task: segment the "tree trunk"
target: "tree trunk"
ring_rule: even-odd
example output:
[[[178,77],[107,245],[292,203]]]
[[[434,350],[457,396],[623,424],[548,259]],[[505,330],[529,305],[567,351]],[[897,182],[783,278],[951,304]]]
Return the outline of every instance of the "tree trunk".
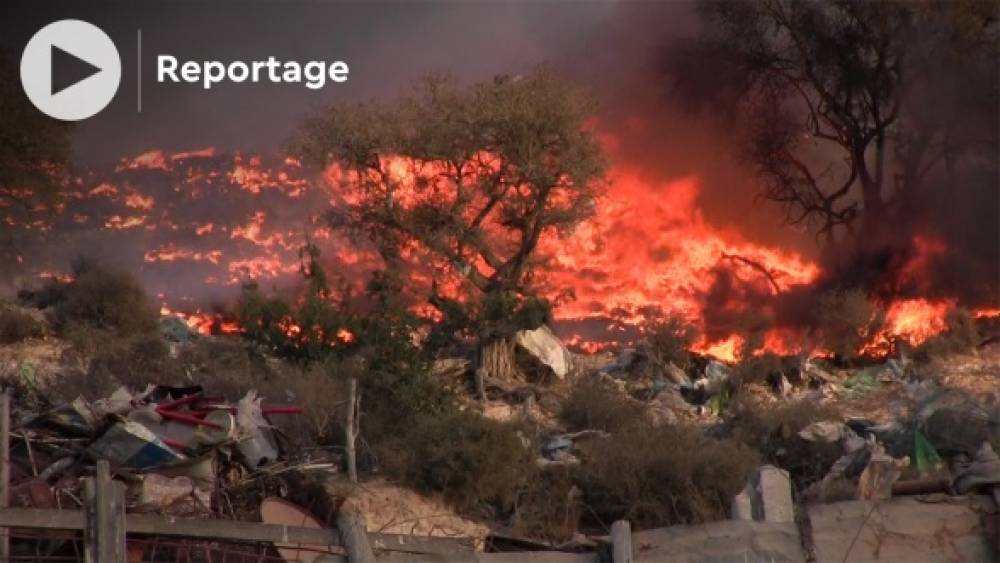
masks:
[[[515,361],[515,344],[512,337],[493,339],[480,342],[479,357],[479,369],[476,370],[477,388],[481,385],[480,379],[491,377],[503,380],[510,380],[516,378],[518,372]]]
[[[356,376],[351,376],[348,383],[349,387],[349,394],[344,426],[345,434],[345,444],[346,462],[349,480],[353,483],[357,483],[358,479],[356,453],[356,440],[360,431],[359,416],[360,418],[360,395],[358,391],[358,380]]]

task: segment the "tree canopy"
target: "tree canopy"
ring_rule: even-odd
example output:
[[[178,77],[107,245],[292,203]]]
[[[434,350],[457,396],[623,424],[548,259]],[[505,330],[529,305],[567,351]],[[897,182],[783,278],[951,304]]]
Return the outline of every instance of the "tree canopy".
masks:
[[[538,266],[536,248],[545,233],[568,233],[579,222],[593,213],[594,201],[602,185],[605,163],[600,146],[586,123],[594,108],[591,99],[580,89],[548,71],[538,71],[526,76],[500,77],[466,87],[450,76],[431,76],[416,83],[411,92],[391,102],[336,104],[305,122],[292,150],[310,162],[327,168],[329,178],[337,185],[340,200],[330,215],[332,223],[372,242],[391,273],[408,261],[436,267],[430,302],[446,313],[452,308],[478,301],[476,317],[502,303],[509,309],[533,294],[531,271]],[[466,289],[446,296],[450,276]]]

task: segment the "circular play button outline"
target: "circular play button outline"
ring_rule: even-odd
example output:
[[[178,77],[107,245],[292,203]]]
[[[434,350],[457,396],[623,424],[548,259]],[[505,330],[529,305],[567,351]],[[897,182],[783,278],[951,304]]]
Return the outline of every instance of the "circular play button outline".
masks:
[[[33,35],[22,53],[20,71],[22,85],[29,99],[40,111],[53,118],[66,121],[76,121],[88,118],[101,111],[115,96],[121,80],[121,61],[118,51],[110,37],[98,27],[85,21],[73,19],[65,19],[48,24]],[[59,81],[55,88],[53,82],[53,54],[57,54],[66,62],[77,67],[76,81]]]

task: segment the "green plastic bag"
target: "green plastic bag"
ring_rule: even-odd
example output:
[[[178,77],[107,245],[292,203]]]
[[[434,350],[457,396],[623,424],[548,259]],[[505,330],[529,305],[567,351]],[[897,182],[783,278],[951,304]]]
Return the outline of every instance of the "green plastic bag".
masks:
[[[936,472],[941,466],[942,461],[938,453],[934,447],[919,429],[915,429],[914,434],[914,452],[913,459],[918,472],[922,476],[927,474]]]

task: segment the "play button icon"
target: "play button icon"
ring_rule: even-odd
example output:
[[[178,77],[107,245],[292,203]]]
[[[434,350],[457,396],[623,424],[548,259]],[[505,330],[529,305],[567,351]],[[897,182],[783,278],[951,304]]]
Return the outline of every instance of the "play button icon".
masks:
[[[51,95],[55,95],[65,89],[101,71],[102,69],[52,44],[51,49],[51,85]]]
[[[68,121],[83,120],[101,111],[113,98],[119,86],[121,75],[121,64],[118,52],[113,42],[100,28],[80,20],[61,20],[45,26],[32,37],[22,54],[20,70],[22,84],[28,97],[39,110],[53,118]]]

